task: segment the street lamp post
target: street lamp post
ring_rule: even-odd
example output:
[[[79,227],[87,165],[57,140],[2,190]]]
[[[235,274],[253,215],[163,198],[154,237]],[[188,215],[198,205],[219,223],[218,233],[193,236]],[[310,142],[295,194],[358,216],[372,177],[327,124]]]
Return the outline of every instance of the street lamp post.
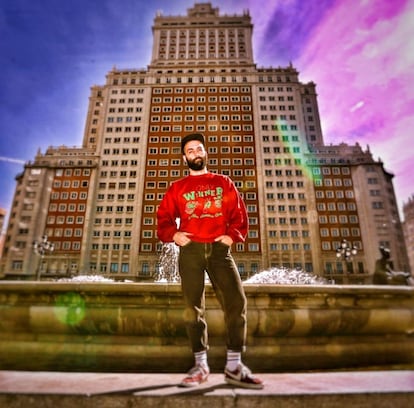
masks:
[[[358,250],[356,246],[351,246],[351,243],[344,239],[343,239],[340,246],[336,249],[336,256],[337,258],[341,258],[347,262],[348,262],[352,261],[353,257],[353,256],[357,255]]]
[[[50,253],[54,251],[54,244],[49,241],[48,242],[47,235],[43,235],[42,239],[39,241],[34,241],[33,244],[33,252],[38,255],[40,255],[40,257],[36,271],[36,280],[40,280],[41,271],[40,271],[43,259],[46,253]]]
[[[345,239],[343,239],[340,246],[336,249],[336,257],[341,260],[346,262],[345,263],[346,267],[344,272],[346,272],[346,276],[348,279],[348,273],[352,272],[352,266],[349,270],[348,266],[350,266],[354,256],[357,255],[358,249],[355,245],[353,245]]]

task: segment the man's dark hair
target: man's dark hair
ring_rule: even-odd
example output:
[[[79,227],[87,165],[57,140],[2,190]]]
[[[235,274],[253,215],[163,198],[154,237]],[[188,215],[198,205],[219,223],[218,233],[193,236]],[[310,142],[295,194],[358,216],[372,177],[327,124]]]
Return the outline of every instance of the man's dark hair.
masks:
[[[185,146],[189,141],[196,140],[200,141],[203,145],[205,144],[205,140],[203,134],[199,133],[192,133],[194,134],[190,134],[183,137],[181,143],[181,148],[183,155]]]

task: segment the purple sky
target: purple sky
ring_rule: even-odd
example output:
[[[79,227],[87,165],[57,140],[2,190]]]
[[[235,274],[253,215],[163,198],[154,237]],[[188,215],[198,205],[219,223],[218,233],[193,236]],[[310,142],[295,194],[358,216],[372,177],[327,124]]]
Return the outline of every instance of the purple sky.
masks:
[[[246,9],[250,10],[254,26],[254,58],[258,66],[287,66],[290,60],[299,71],[301,82],[316,82],[325,143],[360,143],[364,150],[368,144],[376,160],[381,157],[387,170],[395,175],[394,184],[400,208],[414,192],[414,185],[411,181],[411,162],[414,150],[410,137],[414,127],[414,0],[221,0],[210,2],[224,14],[241,14]],[[52,0],[2,0],[0,7],[0,72],[2,80],[0,95],[0,172],[0,207],[10,210],[16,175],[23,170],[22,163],[33,159],[39,147],[43,152],[50,145],[81,146],[90,87],[95,84],[103,84],[107,73],[114,65],[120,68],[143,68],[150,63],[152,40],[151,28],[155,14],[160,9],[164,15],[184,15],[195,2],[187,0],[72,0],[68,2]]]

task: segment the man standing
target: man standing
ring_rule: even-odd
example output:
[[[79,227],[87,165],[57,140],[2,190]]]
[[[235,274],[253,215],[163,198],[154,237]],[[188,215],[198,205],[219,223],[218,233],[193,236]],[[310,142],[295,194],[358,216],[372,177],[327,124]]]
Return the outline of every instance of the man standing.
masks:
[[[263,385],[261,380],[253,376],[248,368],[241,362],[241,353],[245,350],[246,332],[246,299],[239,274],[231,253],[231,245],[235,242],[244,242],[248,228],[247,213],[244,203],[230,178],[226,176],[212,173],[207,170],[207,156],[203,134],[196,133],[185,136],[182,140],[181,145],[184,162],[189,166],[189,175],[171,184],[162,201],[157,212],[158,226],[157,230],[159,239],[164,242],[173,242],[180,247],[179,260],[179,270],[185,306],[185,319],[187,330],[195,360],[195,364],[180,385],[188,387],[195,386],[207,380],[210,371],[207,360],[208,340],[207,326],[205,318],[205,271],[207,273],[224,313],[226,328],[227,360],[224,372],[227,383],[247,388],[262,389]]]

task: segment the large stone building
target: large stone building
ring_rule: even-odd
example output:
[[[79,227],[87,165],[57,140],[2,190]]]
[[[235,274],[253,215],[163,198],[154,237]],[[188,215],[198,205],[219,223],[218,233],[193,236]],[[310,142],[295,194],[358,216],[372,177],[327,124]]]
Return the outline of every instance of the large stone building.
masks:
[[[248,12],[238,15],[222,15],[209,3],[197,3],[183,16],[156,16],[154,20],[152,58],[148,68],[132,70],[113,69],[108,73],[105,85],[92,86],[82,146],[78,148],[52,147],[25,165],[23,173],[18,176],[2,262],[2,273],[7,278],[33,278],[37,271],[44,276],[83,274],[100,274],[117,279],[152,279],[157,270],[162,245],[156,235],[156,210],[169,184],[188,173],[181,159],[180,140],[183,135],[192,132],[204,132],[209,158],[209,170],[226,174],[233,179],[244,198],[248,211],[250,228],[246,243],[234,245],[233,251],[242,276],[248,276],[264,269],[279,266],[298,268],[329,277],[339,283],[365,283],[370,281],[380,244],[390,248],[402,270],[408,264],[391,175],[360,146],[325,146],[322,135],[315,84],[301,82],[294,66],[258,68],[253,60],[252,39],[253,26]],[[347,261],[337,257],[336,249],[344,240],[357,249],[357,254]],[[55,249],[39,255],[32,250],[32,242],[40,240],[45,234]]]

